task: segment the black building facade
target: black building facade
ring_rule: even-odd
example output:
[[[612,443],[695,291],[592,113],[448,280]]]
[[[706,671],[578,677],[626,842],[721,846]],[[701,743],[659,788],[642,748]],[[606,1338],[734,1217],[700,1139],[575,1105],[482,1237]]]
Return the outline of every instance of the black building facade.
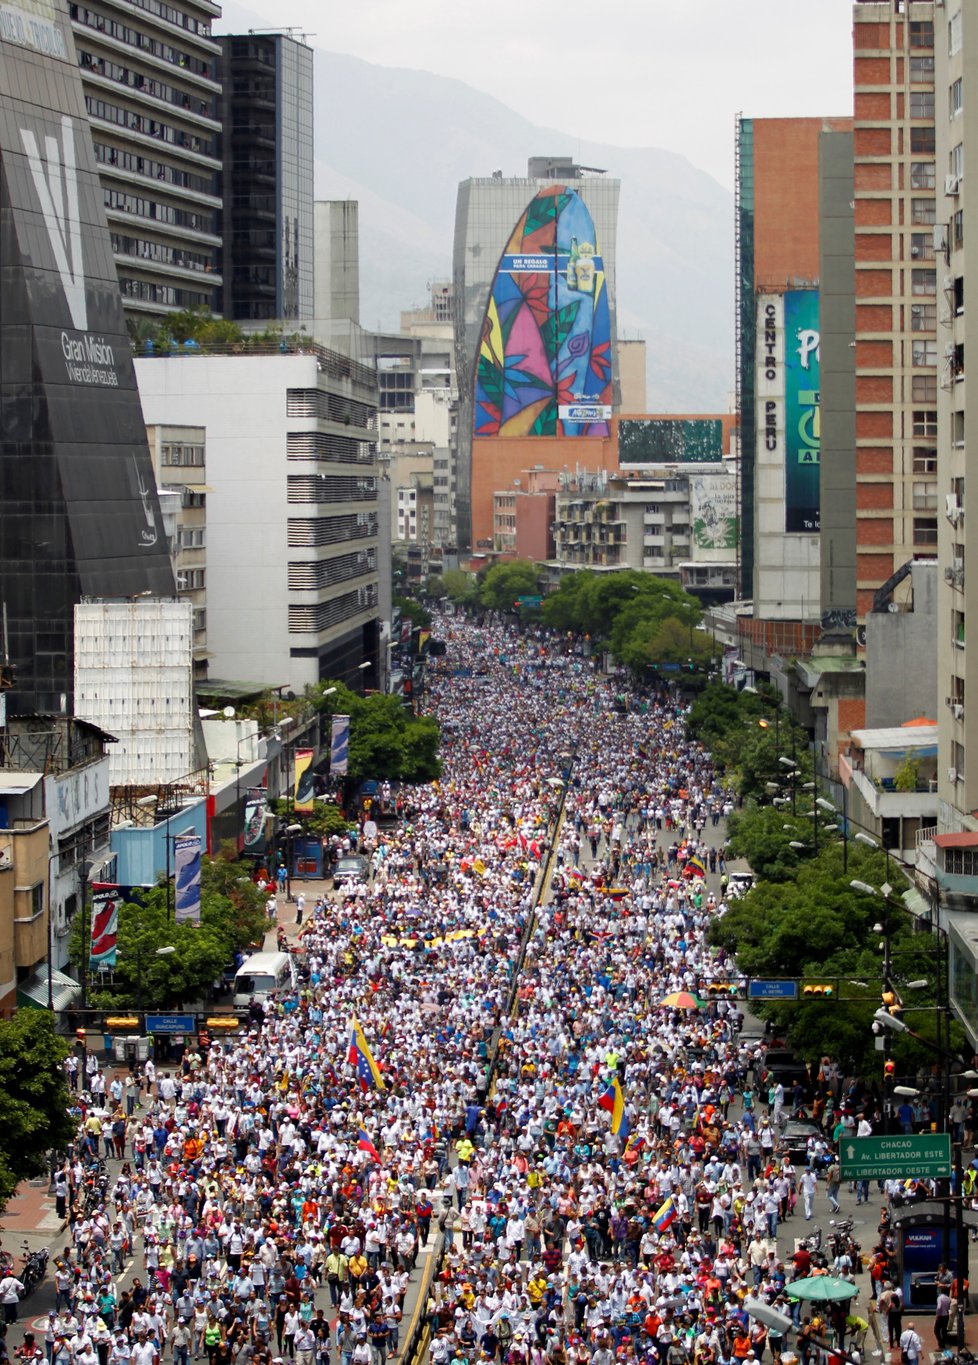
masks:
[[[62,0],[25,0],[23,8],[7,3],[0,14],[0,602],[7,637],[0,644],[16,673],[8,704],[13,712],[72,710],[73,608],[81,597],[174,596],[175,589],[148,448],[67,9]]]
[[[314,308],[313,269],[313,49],[285,34],[250,34],[222,37],[222,105],[224,185],[224,316],[241,321],[271,319],[298,321],[312,319]]]

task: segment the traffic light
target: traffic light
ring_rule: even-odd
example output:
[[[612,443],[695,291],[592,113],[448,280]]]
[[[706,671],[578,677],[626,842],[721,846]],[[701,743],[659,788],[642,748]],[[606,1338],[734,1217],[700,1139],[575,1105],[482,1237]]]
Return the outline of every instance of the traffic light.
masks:
[[[884,1075],[886,1079],[892,1080],[895,1074],[896,1068],[896,1063],[891,1059],[887,1059],[884,1064]]]
[[[833,997],[834,993],[834,988],[832,984],[826,983],[806,983],[803,987],[803,996],[809,998],[819,998],[828,999]]]
[[[903,1007],[901,998],[889,982],[885,982],[881,994],[882,1006],[890,1016],[898,1020],[902,1018]]]
[[[715,982],[708,984],[707,993],[710,998],[736,998],[740,993],[738,986],[734,983]]]

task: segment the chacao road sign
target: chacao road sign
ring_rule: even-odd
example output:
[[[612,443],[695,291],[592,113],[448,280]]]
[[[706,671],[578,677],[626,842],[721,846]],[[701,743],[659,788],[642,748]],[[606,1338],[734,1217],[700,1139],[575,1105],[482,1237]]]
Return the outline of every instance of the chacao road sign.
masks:
[[[925,1134],[917,1135],[896,1134],[888,1136],[840,1139],[840,1153],[841,1175],[842,1180],[923,1177],[949,1177],[951,1173],[951,1142],[949,1134]]]

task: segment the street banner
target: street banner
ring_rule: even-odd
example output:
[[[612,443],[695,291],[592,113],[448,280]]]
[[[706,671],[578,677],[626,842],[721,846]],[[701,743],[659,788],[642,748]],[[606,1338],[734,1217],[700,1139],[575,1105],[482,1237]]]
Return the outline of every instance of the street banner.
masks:
[[[116,964],[119,902],[121,897],[119,888],[116,884],[94,883],[92,887],[91,904],[91,930],[90,963],[93,970],[108,970],[114,968]]]
[[[294,755],[294,777],[293,810],[299,813],[307,813],[313,810],[314,785],[311,767],[314,755],[313,749],[296,749]]]
[[[174,841],[175,851],[175,921],[199,923],[201,911],[201,838],[197,835],[177,837]]]
[[[349,729],[349,715],[337,715],[332,717],[331,740],[330,771],[332,775],[345,776],[348,771]]]
[[[264,789],[255,789],[248,792],[244,809],[243,852],[250,856],[262,856],[266,849],[266,806]]]

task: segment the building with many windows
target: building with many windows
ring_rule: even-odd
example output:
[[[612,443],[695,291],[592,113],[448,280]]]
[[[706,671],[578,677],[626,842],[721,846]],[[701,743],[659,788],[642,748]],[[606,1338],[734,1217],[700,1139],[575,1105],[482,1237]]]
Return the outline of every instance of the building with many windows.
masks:
[[[146,430],[157,482],[157,487],[173,565],[178,597],[191,603],[192,612],[194,678],[198,681],[207,676],[206,609],[206,543],[207,537],[206,432],[204,428],[153,425]]]
[[[138,359],[135,365],[147,423],[201,429],[206,433],[206,620],[210,678],[302,690],[322,677],[338,677],[357,687],[379,678],[378,469],[375,450],[377,396],[375,371],[332,351],[307,343],[300,349]]]
[[[220,49],[210,29],[221,8],[210,0],[75,0],[68,6],[121,294],[129,316],[151,315],[194,306],[221,312]]]
[[[224,200],[224,316],[238,321],[279,320],[287,323],[313,319],[314,310],[313,105],[313,53],[310,47],[285,32],[236,35],[221,37]]]
[[[911,561],[935,556],[938,535],[937,450],[937,395],[939,379],[953,369],[953,356],[946,356],[947,326],[939,326],[938,314],[946,315],[947,235],[938,229],[935,187],[940,178],[935,151],[935,41],[933,0],[874,0],[853,5],[854,76],[853,191],[855,286],[856,616],[863,624],[878,592]]]

